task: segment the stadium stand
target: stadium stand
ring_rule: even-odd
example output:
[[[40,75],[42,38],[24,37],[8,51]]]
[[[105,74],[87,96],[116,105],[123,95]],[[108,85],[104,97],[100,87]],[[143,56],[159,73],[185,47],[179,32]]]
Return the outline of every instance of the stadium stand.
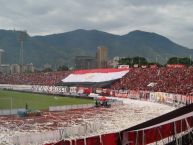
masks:
[[[193,67],[185,68],[171,68],[163,67],[161,68],[130,68],[128,73],[121,79],[115,82],[111,85],[111,89],[118,90],[122,89],[123,90],[142,90],[173,93],[179,94],[183,94],[185,95],[193,93]],[[12,74],[0,74],[0,84],[15,84],[36,85],[50,85],[48,86],[54,85],[58,83],[67,76],[73,72],[70,71],[61,71],[57,72],[37,73]],[[149,84],[154,84],[152,85]]]
[[[104,145],[116,145],[123,144],[125,141],[124,145],[137,144],[139,145],[151,143],[166,139],[172,136],[175,138],[167,145],[173,145],[177,140],[177,134],[182,134],[181,141],[185,144],[192,143],[193,111],[193,106],[192,101],[187,103],[187,96],[193,94],[193,67],[175,68],[171,68],[163,67],[161,68],[130,68],[128,73],[123,77],[115,82],[111,85],[110,90],[115,90],[115,97],[116,95],[116,91],[121,90],[126,90],[126,97],[139,96],[139,99],[144,98],[152,100],[153,97],[151,96],[152,92],[159,92],[175,93],[171,96],[175,96],[175,94],[181,94],[185,96],[185,97],[180,96],[180,100],[184,100],[181,98],[185,98],[184,104],[185,106],[171,112],[158,117],[138,125],[132,127],[122,131],[108,134],[102,134],[98,136],[83,138],[85,139],[69,140],[62,140],[57,143],[51,143],[45,145],[59,144],[57,145],[68,144],[72,144],[81,145],[86,143],[88,145],[97,145],[102,143]],[[16,84],[43,85],[50,86],[55,85],[68,76],[73,73],[69,71],[62,72],[37,73],[29,74],[16,74],[8,75],[0,74],[0,84]],[[78,90],[74,87],[72,87],[69,89],[71,93]],[[174,105],[176,98],[171,100],[166,100]],[[138,92],[140,91],[148,91],[146,92]],[[165,97],[171,99],[170,96]],[[189,100],[193,100],[189,98],[188,96],[188,100]],[[138,93],[144,93],[144,95]]]
[[[185,133],[185,131],[189,130],[188,135],[182,135],[183,140],[183,145],[187,144],[192,143],[192,137],[193,117],[193,111],[192,113],[193,104],[190,104],[190,105],[182,107],[178,109],[158,117],[132,127],[127,129],[120,132],[113,133],[109,134],[105,134],[97,136],[88,137],[83,139],[71,140],[62,140],[56,143],[44,144],[47,145],[69,145],[73,144],[80,145],[84,145],[86,141],[86,145],[101,145],[99,144],[108,145],[142,145],[154,143],[160,141],[164,143],[166,139],[172,136],[173,138],[169,145],[174,145],[177,141],[178,143],[177,134],[181,133]]]
[[[54,85],[59,82],[64,78],[70,74],[72,72],[68,71],[59,71],[57,72],[50,72],[42,73],[44,72],[38,73],[32,73],[14,74],[0,74],[0,84],[12,84],[29,85],[47,85],[49,86]]]
[[[192,93],[193,91],[193,67],[185,68],[168,68],[164,67],[162,68],[156,69],[148,68],[142,69],[144,68],[131,68],[129,73],[126,74],[123,78],[116,82],[110,87],[113,89],[118,90],[122,89],[125,90],[143,90],[165,92],[171,93],[182,94],[186,95]],[[155,84],[150,86],[149,85],[149,84]]]

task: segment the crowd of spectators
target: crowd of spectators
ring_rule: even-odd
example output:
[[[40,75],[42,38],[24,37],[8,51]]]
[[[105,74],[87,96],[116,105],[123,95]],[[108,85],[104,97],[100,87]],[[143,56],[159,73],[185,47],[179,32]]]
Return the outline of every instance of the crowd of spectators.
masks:
[[[158,91],[172,93],[185,94],[185,95],[189,94],[193,94],[193,67],[188,67],[190,68],[185,67],[181,68],[171,68],[164,67],[160,68],[130,68],[130,71],[121,79],[117,81],[111,85],[111,89],[121,90],[119,89],[128,90],[139,90]],[[14,84],[35,85],[55,85],[58,83],[72,72],[70,71],[57,71],[59,72],[34,73],[12,74],[0,74],[0,84]]]
[[[0,84],[12,84],[35,85],[50,85],[48,86],[54,85],[61,82],[61,80],[65,78],[65,77],[71,73],[70,71],[58,71],[56,72],[48,72],[30,73],[12,74],[0,74]]]
[[[185,95],[193,93],[193,67],[185,68],[187,67],[179,68],[171,68],[163,67],[161,68],[144,68],[146,69],[140,68],[131,68],[129,73],[128,73],[121,79],[113,84],[112,84],[111,88],[114,89],[120,89],[139,90],[158,91],[163,92],[174,93],[185,94]]]

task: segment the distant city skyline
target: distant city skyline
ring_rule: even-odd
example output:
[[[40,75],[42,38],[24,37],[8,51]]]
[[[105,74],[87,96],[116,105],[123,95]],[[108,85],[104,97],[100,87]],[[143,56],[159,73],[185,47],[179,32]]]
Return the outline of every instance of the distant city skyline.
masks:
[[[0,29],[13,30],[26,30],[31,36],[38,35],[45,35],[57,33],[61,33],[71,31],[78,29],[84,29],[89,30],[94,29],[114,34],[122,35],[134,30],[139,30],[158,33],[159,34],[167,37],[173,41],[179,44],[193,49],[193,40],[192,42],[193,34],[193,0],[147,0],[105,0],[101,1],[81,0],[55,0],[57,1],[43,0],[36,1],[28,0],[9,0],[11,1],[1,0],[0,3],[1,7],[0,12]]]

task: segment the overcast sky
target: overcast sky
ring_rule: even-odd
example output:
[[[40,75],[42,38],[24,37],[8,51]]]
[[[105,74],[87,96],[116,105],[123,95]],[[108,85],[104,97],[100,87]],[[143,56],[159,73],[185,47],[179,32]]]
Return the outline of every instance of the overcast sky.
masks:
[[[0,29],[7,29],[26,30],[31,35],[43,35],[55,33],[60,33],[70,31],[77,29],[95,29],[108,32],[110,33],[122,35],[134,30],[143,30],[157,33],[165,36],[177,43],[193,49],[193,0],[0,0]]]

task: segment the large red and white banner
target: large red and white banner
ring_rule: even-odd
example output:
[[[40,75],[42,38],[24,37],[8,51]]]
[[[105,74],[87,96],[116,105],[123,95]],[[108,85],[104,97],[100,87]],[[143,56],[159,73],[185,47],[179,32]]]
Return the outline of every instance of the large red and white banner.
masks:
[[[119,79],[123,77],[123,76],[129,72],[129,70],[127,69],[94,69],[90,70],[83,70],[73,71],[75,72],[69,75],[69,76],[62,80],[62,82],[67,83],[75,83],[79,82],[83,83],[86,82],[105,82]]]

